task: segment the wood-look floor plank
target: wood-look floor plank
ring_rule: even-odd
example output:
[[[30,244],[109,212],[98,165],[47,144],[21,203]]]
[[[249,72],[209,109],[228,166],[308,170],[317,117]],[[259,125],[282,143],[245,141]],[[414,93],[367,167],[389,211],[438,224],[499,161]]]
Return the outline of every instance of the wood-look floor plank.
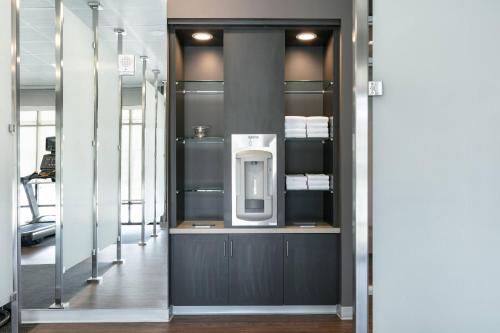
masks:
[[[105,324],[49,324],[39,325],[31,329],[30,333],[84,333],[88,332],[97,333],[178,333],[289,333],[353,333],[352,321],[341,321],[337,316],[331,315],[277,316],[271,316],[188,316],[176,317],[169,323]]]

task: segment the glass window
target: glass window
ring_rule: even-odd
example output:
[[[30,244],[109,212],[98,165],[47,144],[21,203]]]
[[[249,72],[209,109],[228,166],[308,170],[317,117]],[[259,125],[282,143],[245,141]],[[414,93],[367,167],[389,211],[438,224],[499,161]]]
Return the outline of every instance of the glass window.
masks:
[[[39,171],[40,166],[43,156],[48,153],[45,149],[45,142],[47,137],[55,136],[55,111],[51,110],[45,111],[21,110],[20,115],[20,154],[19,158],[20,168],[20,176],[23,177]],[[39,210],[41,215],[55,215],[55,205],[56,201],[55,194],[55,186],[53,182],[48,181],[33,187],[34,192],[38,203],[40,205]],[[27,198],[22,188],[19,201],[20,207],[20,220],[22,224],[31,221],[32,217]]]
[[[141,161],[142,143],[142,111],[140,107],[124,109],[122,113],[122,205],[122,223],[140,223],[142,218],[141,185],[142,180],[141,175],[142,165]]]

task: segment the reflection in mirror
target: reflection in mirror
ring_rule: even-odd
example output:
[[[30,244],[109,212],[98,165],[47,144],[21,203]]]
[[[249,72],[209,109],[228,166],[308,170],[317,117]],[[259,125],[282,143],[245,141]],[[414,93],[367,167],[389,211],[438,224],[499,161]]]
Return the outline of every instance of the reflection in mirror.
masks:
[[[18,204],[21,246],[20,267],[20,278],[21,304],[22,308],[45,309],[53,303],[55,268],[55,217],[56,213],[55,176],[55,103],[54,94],[55,72],[55,30],[54,23],[55,19],[54,6],[50,1],[20,1],[20,40],[20,79],[19,160],[20,183]]]
[[[62,51],[64,62],[62,73],[62,121],[56,130],[55,85],[55,1],[49,0],[36,2],[21,0],[21,10],[21,155],[19,161],[22,175],[27,176],[20,200],[21,219],[31,226],[38,216],[46,216],[42,225],[48,229],[22,247],[22,309],[46,309],[55,303],[59,308],[85,309],[163,308],[168,304],[166,278],[168,233],[161,230],[165,225],[165,124],[166,120],[165,99],[161,83],[165,77],[166,1],[126,2],[118,0],[101,1],[99,10],[90,8],[86,0],[65,0]],[[56,215],[55,174],[61,182],[61,229],[56,228],[51,215]],[[118,65],[120,53],[134,57],[127,76],[119,76]],[[52,149],[51,138],[61,131],[63,139],[61,151]],[[141,58],[144,54],[148,57],[144,77]],[[56,291],[56,276],[61,278],[61,295]],[[61,253],[61,266],[56,265],[56,247]],[[60,164],[53,161],[54,154],[60,154]],[[55,241],[54,233],[60,235],[61,243]]]

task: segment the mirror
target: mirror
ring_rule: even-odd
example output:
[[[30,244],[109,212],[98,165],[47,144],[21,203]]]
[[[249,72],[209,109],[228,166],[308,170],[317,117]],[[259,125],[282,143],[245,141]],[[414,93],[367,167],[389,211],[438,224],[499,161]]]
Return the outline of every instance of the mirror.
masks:
[[[19,198],[20,221],[33,228],[37,216],[47,216],[43,226],[51,226],[51,232],[36,234],[40,236],[22,247],[21,273],[22,309],[86,309],[163,308],[168,304],[166,282],[168,233],[161,231],[165,225],[165,157],[166,113],[162,82],[165,78],[166,28],[166,4],[163,0],[127,3],[117,0],[101,1],[99,6],[88,5],[87,1],[67,0],[63,2],[64,21],[61,45],[63,57],[62,80],[58,82],[56,72],[60,65],[56,60],[56,7],[59,1],[45,1],[41,3],[21,0],[21,153],[19,164],[25,178],[21,179],[24,196]],[[119,72],[119,54],[134,56],[132,66],[128,62],[129,75],[121,76]],[[55,91],[58,83],[62,84],[62,91]],[[49,171],[44,162],[51,162]],[[61,139],[61,147],[54,138]],[[56,108],[57,98],[62,101]]]

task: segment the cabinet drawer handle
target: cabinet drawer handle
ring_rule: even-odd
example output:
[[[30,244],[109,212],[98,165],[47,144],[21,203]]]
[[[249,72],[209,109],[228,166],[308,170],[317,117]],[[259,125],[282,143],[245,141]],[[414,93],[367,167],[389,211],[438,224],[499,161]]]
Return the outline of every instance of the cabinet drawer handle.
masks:
[[[226,240],[224,240],[223,245],[223,249],[224,257],[228,256],[227,255],[226,250],[227,243],[226,245]]]
[[[286,257],[290,256],[289,255],[289,243],[290,242],[286,241]]]
[[[230,244],[230,257],[233,257],[233,242],[231,239]]]

